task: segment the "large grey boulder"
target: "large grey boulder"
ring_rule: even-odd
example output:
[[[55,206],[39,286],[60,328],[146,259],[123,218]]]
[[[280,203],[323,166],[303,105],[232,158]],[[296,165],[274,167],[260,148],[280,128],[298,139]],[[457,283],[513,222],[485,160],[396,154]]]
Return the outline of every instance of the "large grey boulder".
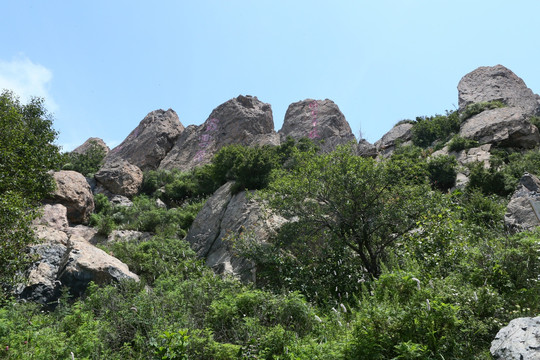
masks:
[[[95,175],[98,185],[96,188],[96,192],[104,193],[107,195],[122,195],[127,197],[131,197],[137,194],[142,183],[143,179],[143,173],[140,168],[121,159],[106,162]]]
[[[467,105],[475,103],[497,100],[501,101],[511,107],[515,107],[520,108],[522,113],[529,117],[540,113],[540,97],[532,92],[526,85],[523,80],[516,75],[512,71],[501,65],[489,67],[480,67],[464,76],[458,84],[458,93],[459,109],[463,110]]]
[[[514,319],[505,327],[500,330],[491,344],[490,351],[495,360],[540,360],[540,317],[528,318],[518,318]]]
[[[95,147],[102,150],[105,155],[109,154],[110,149],[109,148],[104,141],[100,138],[94,137],[90,137],[92,138],[87,139],[83,144],[73,150],[72,153],[74,153],[84,155],[88,154],[89,151]]]
[[[519,107],[505,107],[484,111],[466,120],[461,126],[459,135],[464,138],[477,140],[481,143],[489,143],[507,147],[534,148],[540,144],[540,135],[538,129],[528,121],[528,118]]]
[[[278,131],[282,143],[289,136],[297,140],[304,138],[309,138],[318,144],[323,152],[328,152],[333,150],[339,145],[357,141],[353,134],[349,125],[339,108],[334,102],[328,99],[322,100],[308,99],[290,104],[286,112],[282,129]]]
[[[60,268],[57,277],[61,282],[67,286],[73,294],[78,295],[82,293],[91,281],[97,284],[104,284],[126,280],[140,281],[138,276],[130,271],[127,265],[100,249],[87,242],[83,237],[71,236],[69,240],[69,252],[64,266]]]
[[[85,223],[89,220],[90,215],[94,209],[94,204],[93,195],[90,187],[84,176],[78,172],[64,170],[53,173],[53,177],[56,183],[56,188],[46,201],[48,203],[64,205],[67,209],[67,216],[69,221],[74,224]]]
[[[516,190],[512,196],[510,202],[508,203],[504,219],[507,227],[512,230],[515,231],[531,230],[540,225],[540,222],[533,206],[537,206],[538,211],[540,211],[540,179],[533,175],[526,172],[521,179],[519,184]]]
[[[123,160],[138,167],[143,171],[158,168],[159,164],[171,149],[179,135],[183,132],[184,128],[174,110],[170,109],[166,111],[161,109],[150,112],[128,136],[124,141],[110,152],[105,159],[105,163]]]
[[[234,275],[244,281],[253,281],[255,273],[254,264],[235,255],[231,245],[227,240],[230,236],[248,232],[252,233],[257,240],[265,243],[286,220],[281,217],[264,212],[255,200],[249,200],[245,191],[232,195],[231,190],[234,184],[230,182],[222,186],[205,204],[197,216],[187,235],[186,239],[199,256],[206,259],[206,263],[218,273],[222,273]]]
[[[21,298],[44,304],[50,304],[54,305],[61,294],[61,289],[66,286],[73,295],[80,295],[86,288],[91,280],[100,285],[125,280],[139,281],[138,276],[130,271],[127,265],[89,243],[89,239],[96,235],[96,231],[83,225],[59,229],[42,225],[35,225],[35,235],[41,241],[37,244],[30,246],[29,252],[37,257],[36,261],[30,265],[26,272],[26,281],[15,288],[15,293]]]
[[[373,145],[376,147],[378,153],[384,157],[389,157],[397,145],[407,145],[411,143],[412,137],[412,132],[413,124],[408,122],[398,123],[379,140]]]
[[[214,154],[224,146],[232,144],[239,144],[247,146],[264,145],[279,145],[279,137],[274,130],[274,126],[271,106],[258,100],[257,97],[247,96],[239,96],[224,103],[214,109],[206,121],[201,126],[189,125],[178,138],[174,146],[160,164],[159,169],[179,169],[185,171],[209,162]]]

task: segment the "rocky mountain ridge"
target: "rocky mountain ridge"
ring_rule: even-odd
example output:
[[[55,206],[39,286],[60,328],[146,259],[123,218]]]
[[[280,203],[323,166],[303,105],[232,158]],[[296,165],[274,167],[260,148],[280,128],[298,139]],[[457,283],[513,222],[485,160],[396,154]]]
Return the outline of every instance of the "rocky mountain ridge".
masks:
[[[118,196],[132,197],[139,193],[143,178],[143,171],[157,169],[186,171],[210,162],[213,156],[224,146],[234,144],[249,146],[278,145],[290,137],[297,140],[306,137],[318,144],[323,152],[331,151],[341,144],[354,143],[359,156],[388,158],[398,146],[412,143],[414,123],[401,121],[373,145],[363,139],[357,142],[345,117],[333,101],[308,99],[291,104],[286,113],[282,129],[275,131],[271,106],[252,96],[241,95],[218,106],[201,125],[184,127],[174,110],[156,110],[149,113],[120,145],[108,152],[102,167],[95,175],[96,186],[92,189],[82,175],[71,171],[61,171],[53,174],[58,186],[55,193],[44,207],[44,217],[36,224],[37,234],[44,241],[31,249],[39,258],[28,271],[28,282],[17,290],[21,297],[47,303],[58,299],[60,287],[66,286],[76,293],[80,293],[90,281],[102,283],[124,279],[139,279],[125,264],[94,246],[96,231],[85,226],[89,216],[94,211],[93,194],[102,193],[111,198]],[[464,76],[458,85],[459,112],[464,112],[470,104],[498,101],[506,106],[479,112],[464,121],[456,135],[477,142],[478,146],[453,152],[446,146],[431,156],[453,154],[461,165],[480,160],[488,168],[491,151],[496,148],[531,149],[540,146],[540,133],[530,120],[540,114],[540,96],[533,93],[519,77],[502,65],[491,67],[481,67]],[[229,234],[252,230],[264,242],[284,221],[272,215],[261,217],[259,206],[249,199],[246,192],[231,194],[231,183],[222,186],[206,203],[195,220],[186,238],[196,252],[219,273],[229,273],[249,282],[253,277],[253,265],[244,260],[237,258],[225,240]],[[536,226],[540,223],[532,205],[538,198],[540,179],[525,173],[520,185],[509,204],[505,218],[507,225],[518,231]],[[458,186],[463,186],[468,180],[467,171],[458,175]],[[92,140],[108,151],[107,147],[100,139],[92,138],[84,144]],[[89,148],[83,144],[74,151],[84,153]],[[128,234],[144,239],[145,234]]]

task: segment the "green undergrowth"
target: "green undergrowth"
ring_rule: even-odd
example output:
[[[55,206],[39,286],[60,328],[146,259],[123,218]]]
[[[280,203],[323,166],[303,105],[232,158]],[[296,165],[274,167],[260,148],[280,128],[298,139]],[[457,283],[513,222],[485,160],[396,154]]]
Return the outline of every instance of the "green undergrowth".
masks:
[[[480,164],[470,165],[471,181],[465,189],[452,191],[458,167],[454,157],[430,157],[432,150],[416,146],[400,146],[388,160],[357,159],[352,150],[345,147],[332,154],[319,154],[309,142],[287,142],[286,146],[251,150],[237,146],[226,148],[209,164],[191,172],[159,171],[145,173],[143,192],[132,199],[132,207],[113,206],[105,196],[96,196],[91,222],[104,236],[119,228],[152,233],[151,239],[99,243],[101,248],[126,263],[140,278],[140,282],[125,281],[100,287],[92,283],[81,298],[71,298],[66,288],[55,309],[48,311],[38,305],[4,298],[0,304],[0,359],[6,359],[379,359],[490,359],[489,346],[498,330],[512,319],[540,313],[540,230],[511,235],[503,222],[509,192],[525,171],[539,172],[540,156],[537,149],[526,153],[495,152],[488,170]],[[258,190],[253,196],[267,199],[266,208],[297,216],[264,244],[252,230],[230,235],[226,240],[233,251],[251,261],[258,271],[255,283],[245,284],[232,277],[216,275],[194,252],[184,237],[209,195],[227,181],[236,181],[236,192],[245,189]],[[373,262],[356,245],[370,246],[378,252]]]

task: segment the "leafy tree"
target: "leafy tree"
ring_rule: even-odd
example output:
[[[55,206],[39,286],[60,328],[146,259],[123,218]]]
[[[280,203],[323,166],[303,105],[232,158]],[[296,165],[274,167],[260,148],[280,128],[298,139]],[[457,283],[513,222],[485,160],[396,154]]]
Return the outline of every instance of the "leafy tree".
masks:
[[[416,218],[427,205],[430,192],[426,184],[409,185],[400,177],[393,174],[403,173],[402,162],[397,164],[391,161],[376,162],[375,160],[355,156],[352,147],[342,147],[332,153],[323,155],[305,154],[299,156],[299,166],[288,172],[282,171],[276,172],[265,196],[271,206],[287,219],[298,219],[294,223],[299,233],[324,233],[327,241],[331,241],[337,246],[346,246],[357,256],[366,272],[375,277],[381,273],[381,261],[384,257],[386,248],[391,246],[405,233],[414,228]]]
[[[57,134],[52,128],[52,119],[43,106],[43,100],[35,98],[25,105],[21,104],[19,100],[12,92],[4,91],[0,96],[0,132],[1,136],[0,147],[0,265],[0,283],[10,283],[27,258],[23,249],[34,240],[30,226],[31,222],[37,215],[36,209],[38,202],[54,189],[54,182],[48,171],[59,166],[61,159],[58,147],[53,144]]]

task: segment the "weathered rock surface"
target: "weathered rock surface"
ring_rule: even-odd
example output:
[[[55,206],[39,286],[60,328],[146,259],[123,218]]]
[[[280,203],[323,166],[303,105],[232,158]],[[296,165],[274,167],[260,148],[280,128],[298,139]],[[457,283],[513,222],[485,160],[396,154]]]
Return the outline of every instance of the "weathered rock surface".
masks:
[[[357,153],[359,156],[366,157],[376,157],[377,155],[377,150],[376,146],[370,143],[366,140],[365,139],[361,139],[358,144],[357,147]]]
[[[290,104],[286,112],[282,129],[278,131],[282,143],[289,136],[297,140],[304,138],[309,138],[318,144],[323,152],[328,152],[333,150],[339,145],[348,143],[356,140],[347,121],[337,105],[329,99],[321,100],[306,99],[301,101]]]
[[[376,147],[378,153],[385,157],[389,156],[393,151],[398,144],[405,145],[409,144],[412,139],[412,130],[413,124],[409,123],[402,123],[396,125],[379,140],[373,145]]]
[[[271,106],[258,100],[257,97],[247,96],[239,96],[228,101],[214,109],[204,124],[198,126],[192,125],[187,127],[177,140],[174,146],[160,164],[159,169],[179,169],[184,171],[209,162],[214,154],[224,146],[232,144],[239,144],[247,146],[264,145],[279,145],[279,137],[274,130],[274,126]]]
[[[538,129],[528,121],[527,117],[518,107],[505,107],[484,111],[466,120],[461,126],[459,135],[465,138],[477,140],[481,143],[486,143],[497,144],[508,147],[533,148],[537,146],[540,142],[540,135]]]
[[[76,148],[72,151],[73,153],[82,154],[87,154],[89,150],[90,150],[95,146],[102,149],[105,155],[109,154],[110,149],[109,148],[104,141],[100,138],[94,137],[90,137],[92,138],[87,139],[83,144]]]
[[[255,272],[254,265],[244,259],[235,256],[226,239],[232,234],[238,234],[244,232],[252,232],[259,241],[265,242],[286,220],[278,216],[264,213],[255,201],[247,199],[246,192],[241,192],[232,196],[231,189],[234,183],[227,183],[217,190],[214,194],[205,204],[197,216],[187,235],[186,239],[199,256],[205,258],[207,264],[217,272],[231,274],[238,277],[243,281],[253,281]]]
[[[491,344],[490,351],[495,360],[536,360],[540,359],[540,317],[528,318],[520,318],[514,319],[505,327],[500,330]]]
[[[70,227],[65,230],[68,236],[82,238],[87,242],[93,245],[100,243],[125,242],[126,241],[136,241],[140,242],[150,240],[153,235],[147,232],[142,232],[131,230],[113,230],[109,236],[99,235],[97,229],[82,225],[78,225],[74,227]]]
[[[39,209],[42,211],[42,216],[33,222],[34,225],[41,225],[52,228],[60,230],[66,229],[69,225],[67,217],[67,209],[64,205],[58,204],[50,205],[52,204],[46,204]]]
[[[86,223],[94,209],[94,203],[91,189],[84,176],[77,172],[64,170],[55,172],[53,176],[56,183],[56,188],[47,203],[56,203],[64,205],[67,209],[67,216],[69,221],[74,224],[82,223]]]
[[[125,207],[129,207],[133,206],[133,202],[128,198],[126,196],[118,195],[114,195],[110,200],[111,204],[115,206]]]
[[[533,208],[533,204],[538,204],[538,208],[540,212],[540,179],[531,174],[525,173],[522,178],[507,207],[504,220],[507,227],[515,231],[530,230],[540,225],[540,222]]]
[[[71,236],[69,243],[69,251],[65,266],[58,272],[57,277],[63,284],[67,284],[73,294],[81,294],[86,288],[91,280],[98,284],[103,284],[125,280],[130,280],[139,281],[138,276],[130,271],[127,265],[100,249],[87,242],[83,237]]]
[[[128,136],[124,141],[110,152],[105,159],[105,163],[111,162],[115,163],[119,160],[124,160],[138,167],[143,171],[158,168],[159,164],[171,149],[179,135],[183,132],[184,128],[174,110],[170,109],[166,111],[161,109],[150,112]]]
[[[35,230],[36,236],[40,239],[40,243],[30,247],[30,253],[38,256],[38,260],[33,263],[26,272],[26,282],[19,285],[15,291],[19,297],[45,304],[54,303],[60,295],[62,287],[67,287],[73,295],[78,295],[85,290],[90,281],[102,284],[128,279],[139,281],[138,276],[130,271],[127,266],[119,260],[90,244],[89,240],[97,241],[97,231],[82,225],[60,229],[41,225],[36,225]]]
[[[497,100],[501,101],[511,107],[515,107],[520,108],[522,113],[529,117],[540,113],[540,97],[532,92],[526,85],[523,80],[516,75],[512,71],[501,65],[497,65],[490,67],[480,67],[464,76],[458,84],[458,98],[460,110],[463,110],[468,104]]]
[[[99,185],[96,189],[97,192],[104,192],[108,191],[111,194],[115,194],[130,197],[137,193],[142,183],[143,177],[143,173],[140,168],[124,160],[118,160],[106,162],[102,167],[95,175],[95,177],[99,184],[103,186],[104,190],[99,188]]]
[[[446,155],[454,156],[460,165],[464,165],[476,162],[482,162],[485,168],[489,168],[491,155],[490,151],[493,145],[490,144],[484,144],[480,146],[459,151],[449,151],[448,145],[442,148],[442,149],[434,152],[431,157]]]

